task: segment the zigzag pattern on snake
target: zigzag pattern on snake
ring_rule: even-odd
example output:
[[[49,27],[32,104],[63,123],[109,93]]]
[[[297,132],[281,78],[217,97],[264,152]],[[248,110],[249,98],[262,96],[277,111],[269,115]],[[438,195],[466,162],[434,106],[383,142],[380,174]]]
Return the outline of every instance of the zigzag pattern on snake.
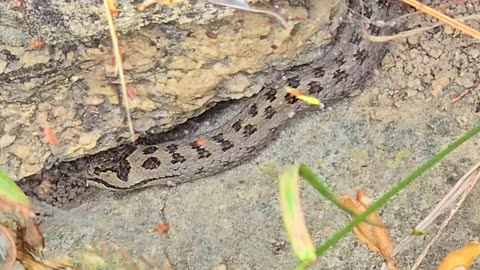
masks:
[[[181,139],[156,145],[126,145],[75,161],[64,162],[45,172],[43,176],[29,177],[18,182],[27,195],[36,197],[53,205],[61,205],[74,199],[85,192],[88,186],[92,185],[114,190],[130,190],[156,185],[171,186],[206,177],[229,169],[248,159],[269,143],[293,115],[308,108],[308,105],[287,94],[284,89],[289,86],[316,97],[327,103],[347,96],[367,81],[383,57],[386,49],[384,44],[369,42],[362,37],[358,27],[347,16],[337,28],[330,43],[318,49],[317,56],[311,63],[275,71],[277,80],[273,84],[264,85],[261,91],[255,96],[246,100],[244,109],[223,126],[198,137]],[[377,9],[366,9],[369,17],[377,19],[386,14],[390,8],[390,3],[379,3],[373,0],[369,2]],[[42,191],[39,184],[45,177],[50,180],[50,188],[48,192]],[[369,32],[376,34],[386,31],[370,25]],[[356,13],[361,10],[355,7]],[[77,176],[71,171],[77,171]]]

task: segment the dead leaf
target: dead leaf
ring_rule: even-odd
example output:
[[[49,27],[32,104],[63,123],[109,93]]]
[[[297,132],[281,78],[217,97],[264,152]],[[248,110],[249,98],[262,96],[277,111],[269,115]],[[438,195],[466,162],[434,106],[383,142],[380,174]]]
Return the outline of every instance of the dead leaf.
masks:
[[[480,243],[475,242],[467,245],[458,250],[452,252],[445,257],[440,264],[436,270],[466,270],[470,269],[473,263],[474,259],[480,255]]]
[[[161,234],[166,233],[168,232],[170,228],[170,224],[168,223],[160,223],[155,226],[154,231],[155,233],[159,233]]]
[[[368,218],[370,224],[363,222],[354,228],[354,232],[360,241],[373,251],[381,255],[386,261],[390,269],[397,269],[394,257],[393,246],[387,230],[381,218],[375,211],[374,213],[370,214]],[[366,211],[368,208],[369,199],[362,190],[357,191],[356,201],[348,196],[344,196],[344,205],[355,213],[360,214]],[[369,225],[374,224],[376,225]]]

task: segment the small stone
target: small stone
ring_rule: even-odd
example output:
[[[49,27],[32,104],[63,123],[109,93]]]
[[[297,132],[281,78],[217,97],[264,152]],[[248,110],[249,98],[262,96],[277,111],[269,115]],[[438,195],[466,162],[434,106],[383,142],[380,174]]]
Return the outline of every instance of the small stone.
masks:
[[[421,87],[421,83],[420,79],[416,78],[414,79],[412,79],[408,81],[407,86],[412,89],[420,89]]]
[[[387,70],[393,67],[395,67],[395,61],[391,53],[387,53],[382,62],[382,68],[385,70]]]
[[[456,80],[456,83],[466,88],[474,87],[476,79],[476,75],[473,73],[465,73],[467,74],[463,74],[460,76],[456,77],[455,82]]]
[[[100,136],[100,135],[92,133],[81,133],[79,138],[78,143],[82,145],[95,145],[96,143],[96,142]]]
[[[444,28],[444,33],[448,35],[451,35],[454,31],[454,30],[451,26],[445,25]]]
[[[462,54],[456,53],[454,59],[454,65],[459,68],[465,68],[468,63],[468,57],[464,54]]]
[[[480,54],[480,50],[479,50],[475,48],[472,49],[468,52],[469,56],[473,58],[477,58]]]
[[[442,77],[437,79],[432,82],[432,87],[431,94],[436,97],[441,95],[443,92],[443,90],[450,82],[449,78],[445,77]]]
[[[407,93],[407,97],[412,97],[416,96],[418,92],[417,90],[409,89],[405,92]]]
[[[215,266],[211,269],[214,270],[226,270],[228,269],[226,265],[224,264],[220,264]]]
[[[420,39],[421,36],[419,35],[414,35],[409,37],[408,36],[407,42],[412,45],[415,45],[419,43]]]
[[[6,134],[1,137],[0,138],[0,149],[3,148],[4,148],[10,145],[15,141],[16,138],[17,137],[12,135]]]
[[[87,96],[84,100],[85,105],[91,105],[95,106],[103,103],[104,101],[104,99],[102,97],[98,96]]]
[[[443,51],[442,49],[436,48],[434,49],[432,49],[427,51],[429,55],[437,59],[442,55]]]

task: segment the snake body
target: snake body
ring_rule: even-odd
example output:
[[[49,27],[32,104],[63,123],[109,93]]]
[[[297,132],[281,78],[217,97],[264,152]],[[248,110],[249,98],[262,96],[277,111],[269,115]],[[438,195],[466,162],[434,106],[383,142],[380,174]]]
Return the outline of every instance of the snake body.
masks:
[[[318,48],[315,59],[311,63],[290,67],[288,69],[275,71],[276,81],[263,87],[257,95],[244,101],[245,107],[223,126],[196,137],[176,140],[154,145],[137,145],[129,144],[72,162],[63,162],[44,173],[42,177],[21,180],[19,184],[28,195],[33,196],[54,205],[61,205],[77,197],[85,192],[88,186],[95,186],[115,190],[128,190],[142,188],[149,186],[172,186],[202,178],[224,171],[237,165],[250,158],[271,141],[292,116],[307,109],[309,105],[286,93],[285,87],[292,87],[308,95],[315,96],[325,103],[345,97],[361,87],[371,76],[373,71],[381,61],[386,51],[385,44],[369,42],[362,37],[358,26],[345,16],[336,29],[329,44]],[[368,15],[376,17],[385,15],[390,7],[389,2],[381,3],[372,0],[368,3],[376,7],[376,12],[370,11]],[[370,26],[369,31],[375,34],[382,32],[378,27]],[[49,180],[47,188],[44,184],[45,179]],[[76,175],[71,171],[77,171]]]

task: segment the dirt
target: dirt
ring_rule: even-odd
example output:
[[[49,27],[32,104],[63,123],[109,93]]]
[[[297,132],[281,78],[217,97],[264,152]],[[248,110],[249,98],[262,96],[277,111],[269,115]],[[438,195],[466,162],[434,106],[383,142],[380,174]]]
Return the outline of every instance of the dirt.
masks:
[[[168,259],[175,269],[292,269],[296,264],[286,239],[280,214],[276,178],[282,168],[295,162],[304,162],[324,177],[331,188],[340,194],[353,194],[360,188],[375,199],[466,131],[478,124],[480,117],[480,94],[478,90],[480,46],[479,42],[448,27],[439,27],[408,38],[395,41],[390,44],[390,50],[376,76],[360,96],[306,116],[289,127],[257,158],[225,173],[167,190],[154,188],[127,194],[98,193],[79,207],[68,211],[51,209],[53,216],[42,225],[46,233],[49,254],[59,254],[76,250],[94,242],[103,241],[122,245],[138,255],[148,255],[160,261]],[[394,244],[398,244],[469,168],[480,160],[480,147],[478,138],[473,138],[403,191],[380,211],[383,219],[388,224]],[[473,241],[478,241],[479,211],[475,208],[480,202],[479,189],[475,189],[429,253],[419,269],[433,269],[447,253]],[[306,183],[302,188],[303,206],[307,214],[307,221],[315,242],[319,245],[349,221],[348,217],[323,199]],[[382,261],[362,246],[350,235],[341,241],[316,263],[311,269],[379,269]],[[433,235],[440,220],[431,228],[432,233],[418,239],[397,257],[402,270],[408,269]],[[450,15],[461,16],[480,13],[480,5],[474,1],[458,4],[443,11]],[[414,15],[408,26],[427,25],[434,20]],[[168,221],[172,227],[167,234],[154,233],[155,225]],[[470,25],[479,30],[479,22],[468,21]],[[0,141],[11,144],[12,138],[7,137]]]

